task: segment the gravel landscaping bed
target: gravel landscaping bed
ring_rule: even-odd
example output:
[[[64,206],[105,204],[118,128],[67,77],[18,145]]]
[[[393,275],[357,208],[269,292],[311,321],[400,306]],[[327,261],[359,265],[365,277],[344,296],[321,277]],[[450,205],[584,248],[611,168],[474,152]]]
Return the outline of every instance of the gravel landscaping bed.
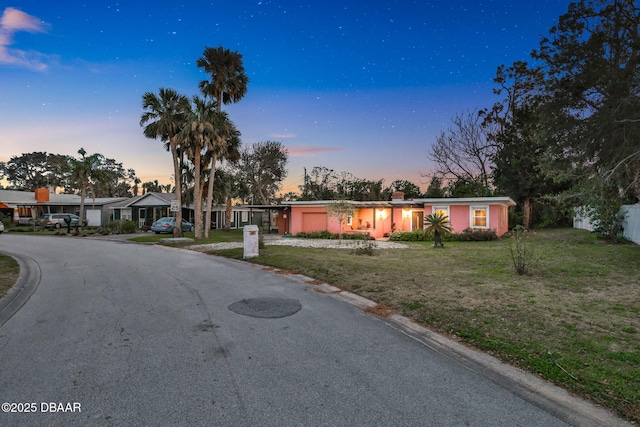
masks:
[[[299,247],[318,248],[352,249],[360,245],[366,241],[358,240],[346,240],[314,239],[283,238],[277,239],[265,239],[265,245],[282,245]],[[204,252],[214,250],[221,250],[244,247],[242,242],[225,242],[223,243],[218,243],[189,246],[189,249]],[[401,249],[409,247],[405,244],[386,241],[370,241],[379,249]]]

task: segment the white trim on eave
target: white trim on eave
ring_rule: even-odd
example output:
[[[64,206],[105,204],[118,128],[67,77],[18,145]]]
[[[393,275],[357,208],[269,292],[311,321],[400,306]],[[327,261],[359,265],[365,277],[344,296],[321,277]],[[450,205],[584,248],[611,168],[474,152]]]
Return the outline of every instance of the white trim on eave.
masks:
[[[516,206],[515,201],[509,197],[468,197],[464,198],[420,198],[412,200],[417,203],[422,203],[426,205],[457,205],[480,204],[497,205]]]

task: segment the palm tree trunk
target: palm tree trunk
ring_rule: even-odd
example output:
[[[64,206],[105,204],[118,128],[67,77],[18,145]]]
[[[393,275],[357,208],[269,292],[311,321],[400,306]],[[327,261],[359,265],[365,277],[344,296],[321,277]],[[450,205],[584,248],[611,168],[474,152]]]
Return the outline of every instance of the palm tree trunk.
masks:
[[[230,195],[228,195],[226,199],[225,221],[224,230],[229,232],[231,223],[232,215],[232,199]]]
[[[437,248],[442,248],[443,246],[440,231],[436,230],[434,232],[434,247]]]
[[[209,184],[207,190],[207,215],[205,223],[205,238],[209,239],[211,227],[211,223],[212,207],[213,203],[212,199],[213,195],[214,183],[216,163],[216,157],[214,154],[211,159],[210,167]]]
[[[77,230],[79,234],[80,233],[82,232],[82,224],[84,219],[85,213],[85,206],[86,188],[86,184],[84,183],[82,184],[81,193],[80,210],[79,214],[79,218],[80,218]]]
[[[201,177],[201,152],[199,147],[195,147],[194,165],[195,169],[194,175],[194,201],[195,233],[195,238],[203,238],[203,220],[202,197],[202,188],[200,183]]]
[[[179,207],[176,213],[176,224],[182,224],[182,204],[181,191],[182,187],[181,178],[181,171],[179,165],[178,159],[177,144],[174,136],[170,142],[171,151],[173,158],[174,174],[175,184],[174,193]],[[173,234],[174,237],[183,237],[182,226],[179,227],[174,227]]]

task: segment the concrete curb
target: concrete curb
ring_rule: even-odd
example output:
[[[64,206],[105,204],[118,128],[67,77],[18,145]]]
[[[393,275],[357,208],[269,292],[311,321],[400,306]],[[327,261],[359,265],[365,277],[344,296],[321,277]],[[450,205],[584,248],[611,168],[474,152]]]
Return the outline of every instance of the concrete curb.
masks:
[[[41,279],[41,271],[36,261],[28,257],[3,250],[2,253],[12,257],[17,261],[20,267],[20,274],[16,283],[0,301],[0,327],[10,319],[28,300],[38,287]]]

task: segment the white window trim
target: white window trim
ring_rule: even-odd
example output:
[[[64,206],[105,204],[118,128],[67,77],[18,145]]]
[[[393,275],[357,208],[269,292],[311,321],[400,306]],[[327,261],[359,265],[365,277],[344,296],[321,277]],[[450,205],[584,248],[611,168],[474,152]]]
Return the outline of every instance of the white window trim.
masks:
[[[445,222],[451,223],[450,210],[450,206],[440,205],[442,206],[432,206],[432,214],[435,214],[437,210],[446,211],[447,221]]]
[[[470,228],[481,229],[490,229],[490,207],[488,206],[477,205],[475,206],[470,206]],[[478,226],[474,225],[474,210],[485,210],[486,214],[486,226]]]
[[[131,221],[132,219],[132,209],[130,208],[124,208],[120,210],[120,219],[122,220],[126,220]]]

